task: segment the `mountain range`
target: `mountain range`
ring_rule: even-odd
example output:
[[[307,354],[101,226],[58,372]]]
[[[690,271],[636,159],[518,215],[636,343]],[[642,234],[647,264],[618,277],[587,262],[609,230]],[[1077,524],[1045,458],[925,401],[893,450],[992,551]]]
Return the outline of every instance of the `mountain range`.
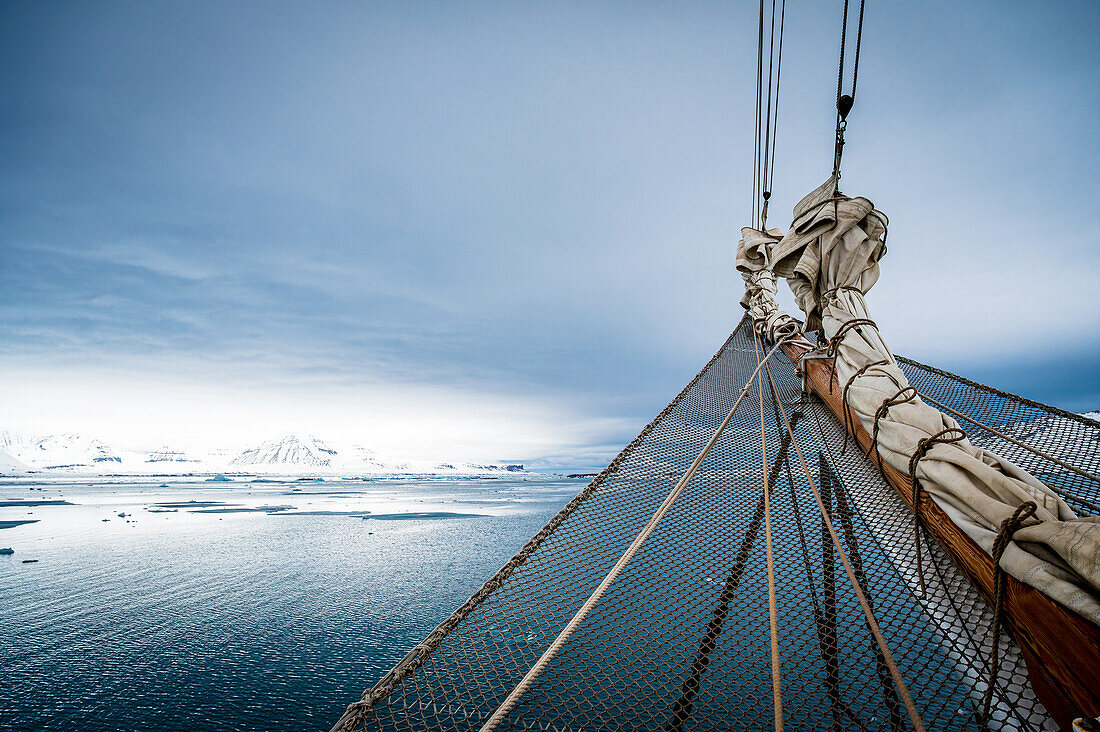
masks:
[[[93,437],[77,433],[29,435],[0,430],[0,475],[50,474],[125,475],[143,474],[158,475],[210,474],[221,473],[289,475],[444,474],[485,474],[524,471],[523,465],[403,460],[381,455],[357,443],[323,441],[311,435],[288,434],[280,438],[261,442],[243,450],[223,449],[189,452],[166,445],[151,451],[121,450]],[[1060,419],[1045,417],[1001,427],[1014,438],[1073,462],[1079,454],[1100,454],[1100,443],[1085,445],[1066,443],[1060,429]],[[1008,459],[1027,464],[1030,456],[1014,446],[1001,443],[995,447]],[[1099,411],[1082,415],[1095,420],[1100,418]]]
[[[475,474],[523,471],[523,465],[438,462],[394,459],[357,444],[325,442],[313,436],[290,434],[277,439],[265,441],[243,450],[219,449],[191,453],[167,445],[148,452],[117,449],[95,438],[77,433],[29,435],[0,431],[0,476],[34,473],[61,474],[145,474],[168,475],[217,473],[278,474],[282,475],[315,474],[343,475],[411,473]]]

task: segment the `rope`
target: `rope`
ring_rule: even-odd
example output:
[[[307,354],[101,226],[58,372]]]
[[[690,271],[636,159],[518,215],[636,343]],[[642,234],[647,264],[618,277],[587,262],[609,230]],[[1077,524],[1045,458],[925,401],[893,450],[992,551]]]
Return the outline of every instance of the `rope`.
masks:
[[[852,510],[849,506],[843,485],[838,475],[823,453],[819,453],[819,473],[823,486],[826,508],[830,509],[830,487],[835,488],[837,507],[836,515],[839,519],[850,558],[857,580],[867,599],[868,607],[874,612],[875,608],[874,601],[865,572],[852,518]],[[872,649],[876,657],[876,670],[890,717],[890,730],[900,730],[902,722],[901,706],[884,660],[878,646],[873,644]],[[828,487],[825,482],[833,484]]]
[[[832,547],[826,527],[822,524],[821,535],[824,544],[822,553],[824,601],[819,598],[816,588],[816,581],[806,541],[807,530],[801,512],[788,457],[791,436],[783,428],[777,404],[772,399],[776,435],[781,441],[780,452],[773,467],[770,480],[774,487],[780,465],[784,468],[797,529],[797,536],[802,556],[822,660],[826,667],[826,680],[834,722],[834,729],[840,729],[842,715],[850,728],[867,732],[867,728],[841,696],[839,677],[839,658],[837,649],[836,604]],[[853,536],[849,546],[852,553],[852,562],[862,586],[867,590]],[[804,415],[802,411],[795,411],[789,416],[792,429]],[[874,650],[888,684],[892,683],[875,644]],[[829,511],[830,500],[827,487],[825,502]],[[875,640],[870,636],[873,646]]]
[[[701,685],[703,675],[711,663],[711,655],[717,646],[717,639],[721,635],[734,592],[738,587],[748,561],[749,553],[754,544],[764,517],[764,499],[762,494],[757,503],[735,559],[734,564],[727,577],[711,620],[691,666],[691,673],[682,685],[680,697],[673,706],[673,713],[666,727],[666,732],[680,732],[691,714],[695,697]],[[774,483],[780,468],[784,463],[790,440],[784,436],[777,459],[772,469],[770,480]],[[798,419],[795,413],[791,421]]]
[[[867,599],[856,577],[855,573],[826,510],[792,429],[771,374],[770,369],[764,362],[772,392],[781,414],[787,430],[791,435],[792,442],[832,540],[845,569],[872,633],[880,649],[891,676],[905,706],[911,722],[916,732],[926,732],[923,722],[895,662]]]
[[[834,721],[833,729],[839,729],[841,724],[840,715],[841,696],[836,597],[835,568],[833,560],[833,548],[828,538],[827,528],[822,524],[821,528],[822,548],[821,554],[823,599],[823,608],[818,610],[816,592],[811,591],[811,600],[813,600],[823,660],[826,668],[826,684],[830,698],[830,705]],[[819,471],[827,511],[831,510],[831,485],[824,474]],[[814,585],[807,558],[807,573],[812,591]],[[781,420],[776,407],[775,411],[776,427],[780,428]],[[791,498],[794,506],[798,505],[792,484]],[[800,540],[805,532],[799,520]]]
[[[872,319],[866,318],[854,318],[843,323],[829,340],[829,344],[827,354],[829,358],[835,358],[837,354],[838,348],[845,334],[854,329],[862,335],[862,332],[858,330],[860,326],[866,325],[877,329],[877,324]]]
[[[839,292],[848,291],[858,292],[861,295],[865,294],[861,288],[853,286],[840,286],[824,291],[822,294],[822,301],[829,301],[836,296]],[[839,218],[834,216],[834,219]],[[829,203],[827,201],[822,203]]]
[[[909,402],[918,396],[915,387],[907,386],[898,391],[894,396],[884,400],[876,411],[874,417],[872,435],[869,454],[874,453],[880,472],[885,480],[885,474],[880,453],[877,447],[877,443],[879,431],[879,422],[888,412],[891,407]]]
[[[770,17],[770,30],[768,54],[769,58],[768,69],[768,83],[766,109],[763,117],[765,121],[764,130],[762,176],[761,182],[763,199],[761,221],[761,228],[766,229],[766,216],[768,201],[770,197],[770,192],[768,186],[768,175],[770,158],[771,138],[772,88],[774,52],[775,18],[775,0],[772,0],[772,5]]]
[[[670,509],[697,471],[725,429],[762,368],[779,347],[778,342],[757,366],[739,394],[732,408],[691,465],[618,561],[550,645],[481,728],[479,732],[491,732],[499,727],[505,718],[518,704],[520,699],[568,641],[591,610],[595,607],[614,581],[619,576]]]
[[[774,723],[776,732],[783,732],[783,714],[780,661],[778,643],[778,628],[770,511],[770,505],[766,440],[766,431],[762,381],[759,365],[757,371],[757,387],[760,405],[761,442],[763,461],[763,486],[766,554],[769,600],[769,614],[772,672],[772,682],[774,705]],[[754,333],[754,347],[759,364],[763,365],[760,356],[759,337]]]
[[[1000,563],[1004,551],[1018,529],[1024,527],[1024,522],[1036,513],[1037,505],[1033,502],[1029,501],[1020,505],[1009,518],[1002,521],[993,548],[992,554],[994,565],[994,596],[993,621],[990,658],[990,678],[984,695],[981,721],[984,729],[988,724],[992,697],[999,673],[1000,629],[1003,622],[1005,586],[1005,572]]]
[[[854,101],[858,79],[858,74],[864,15],[865,1],[861,0],[857,32],[856,50],[854,58],[853,82],[851,95],[854,105]]]
[[[854,54],[852,93],[848,95],[842,94],[845,53],[847,42],[848,10],[849,1],[845,0],[843,8],[842,21],[842,28],[837,81],[836,104],[837,113],[836,120],[834,166],[833,175],[839,181],[847,115],[854,105],[858,73],[862,36],[865,2],[861,0],[856,43]]]
[[[775,70],[775,116],[772,115],[772,93],[773,63],[775,55],[775,27],[776,1],[772,0],[771,15],[771,29],[769,41],[769,55],[767,109],[764,116],[765,120],[762,177],[761,185],[762,189],[761,229],[767,230],[767,214],[774,175],[775,142],[777,135],[780,84],[781,78],[783,30],[785,23],[785,0],[782,0],[779,39],[779,58]]]
[[[779,112],[780,85],[781,77],[783,40],[785,21],[785,0],[781,1],[778,59],[776,66],[775,109],[771,129],[771,145],[770,164],[765,191],[770,195],[774,178],[775,154]],[[773,1],[773,21],[774,19],[774,0]]]
[[[843,6],[841,39],[837,81],[836,101],[836,105],[839,110],[842,91],[844,60],[846,44],[846,38],[848,11],[849,1],[845,0]]]
[[[968,605],[964,607],[957,596],[948,590],[952,580],[946,576],[942,564],[946,565],[946,573],[960,574],[958,567],[950,560],[943,556],[942,551],[935,543],[931,542],[926,545],[941,586],[944,588],[943,597],[950,605],[952,611],[959,619],[973,616],[972,608]],[[959,631],[966,642],[963,650],[957,657],[972,673],[975,678],[980,677],[983,673],[988,674],[988,667],[978,663],[977,654],[968,650],[980,648],[982,644],[976,637],[967,623],[959,625]],[[816,430],[831,460],[837,461],[839,459],[830,443],[832,433],[826,430],[820,409],[812,409]],[[1013,721],[1022,729],[1039,731],[1024,717],[1016,716]],[[833,477],[839,485],[843,483],[842,477],[834,473]],[[1006,690],[1001,686],[1002,695]],[[966,600],[965,594],[961,600]],[[792,426],[794,421],[792,414]]]
[[[760,0],[759,7],[758,48],[758,57],[756,83],[755,125],[754,136],[754,158],[752,202],[752,222],[758,222],[758,212],[759,192],[762,187],[762,177],[760,173],[761,161],[761,125],[763,60],[764,0]]]
[[[941,409],[968,421],[985,430],[1013,444],[1060,466],[1100,484],[1100,476],[1077,467],[1034,447],[1020,441],[963,413],[957,411],[922,392],[917,392],[921,397]],[[1088,500],[1052,485],[1047,486],[1062,496],[1080,503],[1096,513],[1100,514],[1100,506]]]
[[[330,732],[348,729],[365,718],[375,704],[392,694],[398,685],[423,665],[447,635],[507,580],[542,544],[567,519],[625,462],[665,417],[669,415],[713,365],[717,362],[749,317],[745,314],[732,334],[711,358],[664,408],[581,492],[571,500],[480,588],[412,650],[372,688],[363,692],[361,700],[350,704]]]
[[[1091,428],[1100,428],[1100,422],[1091,418],[1032,400],[1025,397],[980,383],[954,373],[901,356],[897,356],[897,361],[959,382],[972,388],[1010,400],[1047,413],[1065,418]]]
[[[776,0],[772,0],[769,17],[767,80],[766,99],[764,86],[765,0],[760,0],[758,22],[758,45],[756,83],[756,101],[754,143],[754,157],[752,221],[762,230],[767,229],[767,214],[774,172],[782,62],[782,48],[785,23],[785,0],[781,1],[779,13],[778,55],[776,47]]]
[[[849,391],[851,387],[858,378],[863,375],[871,368],[879,366],[889,365],[889,361],[885,359],[877,361],[869,362],[856,371],[846,384],[842,392],[842,403],[847,407]],[[848,441],[850,434],[854,432],[854,420],[853,411],[850,407],[843,410],[844,425],[845,431],[841,451],[842,456],[846,451]],[[832,381],[830,381],[830,390],[832,387]]]
[[[923,525],[920,503],[920,482],[916,474],[919,463],[936,444],[954,444],[966,439],[967,435],[963,430],[956,428],[947,428],[929,437],[919,440],[909,463],[909,474],[912,484],[912,497],[914,516],[914,536],[916,555],[916,565],[922,593],[926,595],[926,588],[921,551],[921,532]]]

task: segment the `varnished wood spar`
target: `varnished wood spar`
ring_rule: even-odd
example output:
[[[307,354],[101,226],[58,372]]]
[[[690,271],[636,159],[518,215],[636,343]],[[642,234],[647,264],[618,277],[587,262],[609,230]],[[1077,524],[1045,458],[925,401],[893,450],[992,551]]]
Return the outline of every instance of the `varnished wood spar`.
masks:
[[[1005,604],[1008,629],[1022,650],[1035,693],[1062,729],[1070,731],[1074,717],[1100,717],[1100,628],[1034,589],[1010,576],[1006,580]],[[920,493],[920,510],[929,532],[988,601],[993,602],[994,566],[991,557],[956,525],[924,491]],[[843,423],[845,410],[849,411],[853,437],[867,454],[871,449],[871,437],[842,400],[842,390],[837,383],[832,360],[809,359],[804,363],[807,384]],[[912,509],[912,484],[908,476],[894,469],[883,460],[882,464],[886,479]],[[813,346],[805,339],[781,345],[784,354],[794,362]]]

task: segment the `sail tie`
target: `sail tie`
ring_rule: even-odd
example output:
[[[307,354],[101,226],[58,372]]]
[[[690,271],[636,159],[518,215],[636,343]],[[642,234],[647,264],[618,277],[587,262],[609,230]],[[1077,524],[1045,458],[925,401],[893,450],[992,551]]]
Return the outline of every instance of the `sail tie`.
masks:
[[[863,375],[870,369],[874,367],[889,365],[889,361],[885,359],[881,360],[869,362],[856,371],[845,385],[842,391],[842,398],[845,434],[842,442],[841,455],[846,452],[849,436],[854,433],[855,421],[853,414],[853,410],[848,407],[848,397],[850,388],[859,377]],[[830,390],[833,384],[830,381]]]
[[[830,358],[835,358],[837,354],[839,346],[845,334],[849,331],[854,329],[862,335],[862,331],[859,331],[860,326],[869,326],[877,329],[877,325],[874,320],[867,318],[852,318],[841,325],[833,336],[829,339],[827,355]]]
[[[827,303],[836,299],[840,292],[848,291],[857,292],[862,296],[865,292],[860,287],[844,285],[832,288],[822,293],[821,300],[822,303]],[[837,225],[838,216],[834,214],[834,229]],[[835,204],[837,200],[835,196],[832,200]]]
[[[1017,530],[1023,527],[1026,520],[1035,514],[1037,507],[1034,502],[1029,501],[1019,505],[1011,516],[1002,521],[993,548],[992,555],[994,566],[994,601],[990,659],[990,676],[983,700],[983,707],[981,723],[983,728],[987,728],[990,716],[990,710],[993,692],[999,673],[999,654],[1000,648],[999,637],[1004,614],[1005,572],[1000,563],[1001,557]]]
[[[917,390],[911,386],[906,386],[901,389],[892,397],[883,400],[875,413],[873,423],[872,438],[868,454],[873,454],[877,462],[880,472],[885,480],[886,478],[881,455],[878,449],[879,421],[888,414],[889,408],[910,402],[917,397]]]
[[[967,437],[966,433],[958,428],[947,428],[929,437],[919,440],[915,450],[909,461],[909,476],[912,483],[912,497],[914,517],[914,536],[917,570],[921,588],[922,594],[926,594],[926,586],[923,568],[921,550],[921,531],[923,527],[923,522],[920,504],[921,485],[916,473],[919,463],[936,444],[950,444],[959,442]]]

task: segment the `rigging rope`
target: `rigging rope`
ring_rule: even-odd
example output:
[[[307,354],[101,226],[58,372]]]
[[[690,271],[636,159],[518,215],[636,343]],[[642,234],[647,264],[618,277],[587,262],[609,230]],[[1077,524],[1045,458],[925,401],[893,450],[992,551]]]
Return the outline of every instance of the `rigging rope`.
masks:
[[[769,84],[765,119],[767,123],[765,127],[762,191],[763,203],[762,207],[761,228],[766,230],[767,209],[772,190],[772,182],[774,175],[774,164],[779,106],[779,98],[782,62],[782,45],[785,20],[785,0],[781,1],[781,9],[778,60],[775,71],[775,102],[774,119],[772,109],[772,64],[774,59],[775,7],[775,0],[773,0],[771,12],[771,40],[769,46],[769,66],[768,70]]]
[[[1100,476],[1070,464],[1050,454],[1016,439],[966,414],[960,412],[938,401],[927,394],[918,390],[918,396],[939,408],[974,424],[984,430],[1019,447],[1062,467],[1100,484]],[[1069,492],[1052,483],[1049,487],[1064,498],[1073,500],[1087,507],[1095,513],[1100,515],[1100,506],[1078,495]]]
[[[922,593],[927,592],[922,562],[921,543],[923,520],[921,509],[921,483],[916,471],[920,462],[935,445],[948,445],[960,442],[967,438],[966,432],[958,428],[947,428],[931,436],[919,440],[909,462],[909,475],[912,485],[912,507],[914,515],[914,547],[916,562],[916,567]]]
[[[492,732],[497,729],[507,716],[518,704],[523,695],[532,685],[572,636],[591,610],[596,606],[607,591],[649,537],[694,476],[729,423],[741,402],[751,389],[752,383],[783,341],[779,341],[767,354],[750,376],[727,415],[696,458],[628,548],[581,607],[573,616],[551,644],[480,729],[480,732]]]
[[[764,52],[765,0],[759,0],[756,106],[755,116],[753,196],[752,222],[762,230],[766,229],[767,211],[772,189],[779,109],[779,99],[782,63],[782,50],[785,21],[785,0],[779,2],[779,24],[778,49],[775,29],[777,8],[777,0],[771,0],[768,41],[767,88],[765,97],[764,82]]]
[[[955,564],[943,554],[935,542],[926,543],[941,589],[950,586],[950,574],[957,569]],[[971,679],[991,678],[990,667],[979,662],[978,655],[973,652],[958,653],[957,658],[964,664]],[[837,461],[840,457],[830,444],[831,436],[827,430],[820,410],[810,410],[814,417],[817,432],[831,461]],[[964,598],[960,599],[954,592],[942,592],[941,596],[956,617],[965,617],[972,614],[972,610],[963,606]],[[968,624],[960,624],[956,632],[962,633],[967,649],[978,649],[984,645],[984,641],[979,640],[974,628]],[[998,679],[994,679],[990,682],[996,686],[999,697],[1003,703],[1011,698],[1012,691]],[[1019,724],[1021,729],[1039,731],[1030,721],[1023,717],[1017,717],[1015,723]],[[832,473],[839,486],[844,481],[837,473]],[[794,413],[790,423],[795,424]]]
[[[845,142],[844,138],[847,122],[847,116],[854,105],[858,77],[858,73],[865,5],[865,0],[860,0],[860,6],[856,42],[854,51],[852,89],[850,94],[843,94],[843,82],[847,41],[847,35],[849,0],[844,0],[837,82],[835,146],[833,175],[838,181],[840,177],[842,155]]]
[[[499,570],[461,606],[437,627],[373,687],[365,691],[359,701],[350,704],[330,732],[338,732],[362,721],[376,703],[388,697],[396,687],[423,665],[438,648],[443,639],[468,618],[471,612],[508,580],[518,568],[526,564],[530,556],[539,550],[545,540],[556,532],[560,525],[573,515],[605,480],[619,469],[659,424],[671,414],[691,390],[718,361],[724,352],[727,343],[715,353],[712,357],[676,396],[596,477],[588,486],[568,503]],[[744,324],[746,315],[738,327]]]
[[[765,396],[769,499],[777,596],[785,728],[910,729],[906,708],[819,510],[823,504],[871,612],[876,617],[927,729],[958,728],[981,720],[984,689],[993,686],[992,727],[1028,730],[1051,729],[1050,716],[1033,693],[1019,648],[1009,635],[1001,634],[996,677],[990,667],[992,609],[933,540],[921,541],[928,592],[922,598],[914,572],[912,512],[861,454],[840,455],[843,427],[824,404],[803,396],[793,362],[775,355],[764,367],[788,411],[789,430],[772,395]],[[751,443],[760,421],[749,392],[692,480],[629,564],[497,729],[588,729],[625,727],[676,732],[720,726],[772,730],[775,708],[771,686],[768,608],[761,459]],[[401,731],[478,729],[516,686],[620,557],[713,434],[768,346],[754,347],[750,321],[745,318],[721,350],[614,462],[502,570],[366,695],[337,728]],[[1060,456],[1057,445],[1083,444],[1100,434],[1100,422],[1035,410],[1021,401],[979,392],[983,404],[973,416],[990,425],[1029,424],[1057,440],[1036,442],[1011,428],[1000,429]],[[970,412],[975,389],[956,379],[921,372],[910,377],[915,385],[960,410]],[[1051,479],[1100,502],[1100,485],[1043,460]],[[791,447],[795,427],[801,453],[810,464],[822,504],[817,504]],[[1080,454],[1081,468],[1100,475],[1100,456]]]
[[[898,669],[872,610],[845,552],[815,484],[788,419],[769,367],[764,363],[772,393],[803,469],[810,487],[820,510],[825,525],[847,573],[870,629],[883,655],[883,659],[887,666],[908,713],[911,722],[916,732],[925,732],[925,727]]]
[[[760,348],[759,335],[754,331],[754,349],[758,363],[756,374],[760,408],[761,442],[763,462],[763,489],[766,555],[769,603],[769,614],[773,693],[774,703],[774,723],[776,732],[783,732],[783,712],[780,663],[778,643],[778,625],[771,524],[767,453],[766,444],[766,431],[762,377],[759,369],[765,362],[760,360]]]
[[[760,200],[759,192],[761,188],[760,166],[761,112],[763,59],[764,0],[760,0],[759,7],[758,43],[756,83],[755,118],[754,137],[753,166],[752,211],[750,220],[755,224],[758,220],[758,207]]]

